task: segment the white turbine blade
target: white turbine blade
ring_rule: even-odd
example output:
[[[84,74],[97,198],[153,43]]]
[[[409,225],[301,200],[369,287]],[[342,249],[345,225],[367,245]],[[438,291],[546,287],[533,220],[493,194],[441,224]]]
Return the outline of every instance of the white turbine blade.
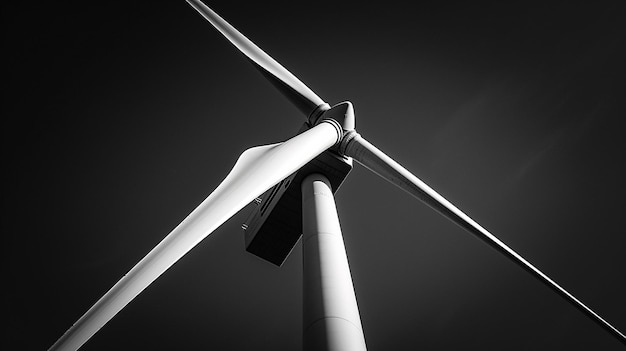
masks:
[[[253,62],[258,69],[300,110],[308,117],[318,106],[326,103],[301,81],[232,26],[199,0],[186,0],[193,7],[220,32],[239,50]]]
[[[315,127],[282,143],[256,147],[246,150],[239,158],[232,170],[219,186],[170,233],[104,295],[52,346],[49,350],[76,350],[132,300],[171,266],[209,234],[254,199],[271,187],[294,172],[338,141],[339,137],[337,127],[330,123],[321,123]]]
[[[622,343],[626,343],[626,337],[618,330],[547,276],[464,213],[403,167],[356,133],[346,136],[347,145],[342,145],[342,152],[351,157],[367,168],[420,200],[450,220],[482,240],[521,267],[584,313],[606,330],[619,339]]]

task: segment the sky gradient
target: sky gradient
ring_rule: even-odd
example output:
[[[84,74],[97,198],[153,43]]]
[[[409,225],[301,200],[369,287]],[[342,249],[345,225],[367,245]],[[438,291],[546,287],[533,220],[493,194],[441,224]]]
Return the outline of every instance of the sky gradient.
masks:
[[[625,188],[623,120],[626,73],[626,3],[619,1],[594,3],[556,2],[541,5],[489,3],[459,5],[386,1],[381,4],[320,1],[303,5],[288,1],[240,5],[225,0],[206,3],[331,104],[349,99],[355,105],[356,130],[622,331],[626,331],[626,238],[623,227]],[[115,4],[82,2],[2,4],[3,41],[6,51],[3,154],[6,165],[3,201],[3,268],[6,281],[3,310],[10,316],[5,349],[43,350],[52,345],[78,318],[217,186],[245,148],[287,140],[305,119],[262,75],[183,0],[154,3]],[[335,196],[369,350],[497,350],[622,350],[623,346],[563,300],[489,247],[357,164]],[[280,269],[245,252],[240,227],[250,211],[245,208],[186,255],[88,341],[82,350],[191,349],[240,350],[298,350],[301,345],[301,260],[300,243]]]

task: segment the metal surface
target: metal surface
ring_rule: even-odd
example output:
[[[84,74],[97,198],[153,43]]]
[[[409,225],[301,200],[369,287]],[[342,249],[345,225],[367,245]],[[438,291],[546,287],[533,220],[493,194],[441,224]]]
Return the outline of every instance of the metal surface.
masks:
[[[312,174],[304,179],[301,185],[302,193],[303,227],[303,341],[304,351],[354,351],[366,349],[365,341],[340,226],[330,182],[324,175]]]
[[[223,181],[201,204],[122,278],[64,334],[50,349],[55,350],[76,350],[82,345],[132,300],[170,267],[208,235],[247,204],[275,184],[336,143],[340,137],[336,126],[331,123],[322,123],[317,126],[283,143],[256,147],[247,150],[242,154],[229,174]]]

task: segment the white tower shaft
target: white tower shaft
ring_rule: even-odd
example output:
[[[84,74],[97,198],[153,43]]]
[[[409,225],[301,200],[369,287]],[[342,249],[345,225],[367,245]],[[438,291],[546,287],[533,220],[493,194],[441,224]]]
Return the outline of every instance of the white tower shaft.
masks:
[[[364,336],[341,231],[333,195],[328,178],[319,174],[312,174],[304,179],[302,183],[303,243],[303,342],[305,351],[347,351],[366,350]]]

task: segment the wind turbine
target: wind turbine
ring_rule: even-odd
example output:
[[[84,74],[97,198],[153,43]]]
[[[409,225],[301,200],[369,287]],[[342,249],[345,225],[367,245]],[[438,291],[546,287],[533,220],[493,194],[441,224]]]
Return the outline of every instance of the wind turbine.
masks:
[[[332,148],[336,154],[350,157],[417,197],[504,254],[562,296],[624,342],[623,335],[529,264],[399,165],[359,136],[354,130],[354,122],[350,104],[339,104],[332,108],[274,61],[252,46],[235,31],[201,3],[190,1],[190,3],[217,27],[275,83],[308,118],[310,129],[282,144],[251,149],[243,154],[231,173],[215,192],[175,230],[164,241],[160,246],[143,260],[98,303],[60,341],[59,347],[66,342],[76,340],[84,342],[91,332],[95,332],[137,294],[200,240],[245,205],[327,149]],[[198,223],[205,225],[199,233],[186,229]],[[127,288],[134,290],[125,295]],[[263,175],[258,178],[249,174]],[[177,248],[180,242],[180,250],[170,248]]]

